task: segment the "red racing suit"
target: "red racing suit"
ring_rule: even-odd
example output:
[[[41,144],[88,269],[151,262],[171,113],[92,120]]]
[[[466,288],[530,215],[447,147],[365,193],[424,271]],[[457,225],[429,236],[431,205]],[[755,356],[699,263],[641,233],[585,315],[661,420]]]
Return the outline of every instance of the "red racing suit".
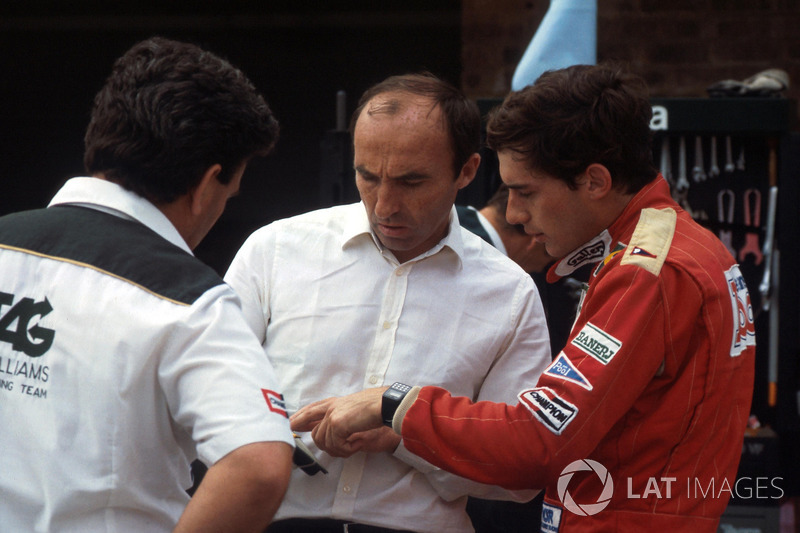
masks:
[[[547,275],[550,282],[587,263],[596,263],[566,346],[531,389],[520,392],[516,406],[456,398],[437,387],[423,387],[400,422],[406,448],[432,463],[461,476],[514,489],[546,487],[541,531],[660,531],[714,532],[734,487],[752,395],[754,375],[755,339],[752,310],[744,280],[727,249],[713,234],[699,225],[671,199],[667,182],[660,177],[635,195],[615,222],[597,238],[558,262]]]

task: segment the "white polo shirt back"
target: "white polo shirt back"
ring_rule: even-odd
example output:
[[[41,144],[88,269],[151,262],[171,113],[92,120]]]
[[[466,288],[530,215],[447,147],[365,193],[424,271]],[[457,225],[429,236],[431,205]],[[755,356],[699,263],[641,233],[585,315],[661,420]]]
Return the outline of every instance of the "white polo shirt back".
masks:
[[[190,486],[189,463],[197,456],[209,466],[241,445],[263,441],[293,442],[275,377],[256,338],[242,319],[238,298],[211,269],[195,259],[168,219],[149,202],[113,184],[92,177],[71,179],[46,209],[0,217],[0,504],[0,528],[4,531],[171,531],[189,499],[184,489]]]

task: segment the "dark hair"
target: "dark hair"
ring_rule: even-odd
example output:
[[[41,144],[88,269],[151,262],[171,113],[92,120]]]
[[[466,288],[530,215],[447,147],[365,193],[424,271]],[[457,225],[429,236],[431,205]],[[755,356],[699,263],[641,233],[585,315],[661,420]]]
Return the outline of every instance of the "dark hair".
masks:
[[[217,180],[227,185],[241,165],[256,155],[266,155],[276,143],[279,126],[266,102],[243,73],[221,58],[194,45],[155,37],[136,44],[115,62],[111,75],[95,98],[90,121],[85,137],[84,165],[90,174],[103,174],[109,179],[157,204],[170,203],[196,186],[206,170],[214,164],[220,164],[222,168]]]
[[[652,134],[649,127],[652,111],[645,82],[641,78],[612,65],[578,65],[561,70],[544,72],[533,85],[508,95],[501,105],[490,113],[487,125],[487,144],[496,151],[509,150],[521,155],[529,168],[542,170],[574,187],[576,177],[592,163],[600,163],[609,169],[615,188],[627,193],[635,193],[658,175],[652,160]]]
[[[456,178],[470,157],[480,149],[481,116],[476,103],[469,99],[458,89],[428,72],[423,72],[390,77],[368,89],[363,93],[351,118],[350,127],[351,136],[354,132],[356,123],[367,103],[378,95],[391,92],[407,93],[431,99],[434,103],[433,107],[440,107],[450,139],[454,158],[453,164]]]

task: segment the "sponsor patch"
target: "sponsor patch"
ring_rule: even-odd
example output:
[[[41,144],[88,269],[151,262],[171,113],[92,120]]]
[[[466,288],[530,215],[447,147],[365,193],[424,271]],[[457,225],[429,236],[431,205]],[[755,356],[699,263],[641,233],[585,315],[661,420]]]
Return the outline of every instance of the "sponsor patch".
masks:
[[[617,243],[613,250],[599,263],[594,271],[593,276],[596,277],[603,268],[606,265],[620,252],[625,250],[627,245],[621,243]]]
[[[286,406],[283,395],[267,389],[261,389],[263,395],[266,401],[269,410],[285,417],[288,418],[288,414],[286,410]]]
[[[607,255],[611,245],[612,239],[608,230],[604,230],[601,234],[580,248],[574,251],[558,262],[555,268],[555,274],[562,277],[570,274],[585,264],[593,263],[603,258]]]
[[[631,252],[631,255],[643,256],[644,257],[654,258],[657,256],[650,252],[640,247],[634,247]]]
[[[545,374],[563,379],[576,384],[590,391],[594,388],[587,378],[576,368],[565,354],[562,351],[558,356],[544,372]]]
[[[559,436],[574,418],[578,411],[577,407],[562,399],[552,390],[546,387],[539,387],[534,389],[523,391],[519,396],[520,401],[552,432]]]
[[[725,274],[728,285],[732,308],[733,318],[733,335],[730,356],[737,357],[749,346],[755,345],[754,315],[748,291],[743,277],[737,265],[733,265]]]
[[[556,533],[560,531],[560,525],[562,509],[546,502],[542,503],[541,527],[540,531],[543,533]]]
[[[600,362],[605,365],[613,358],[622,346],[622,342],[590,323],[587,323],[571,342],[571,344],[577,347]]]

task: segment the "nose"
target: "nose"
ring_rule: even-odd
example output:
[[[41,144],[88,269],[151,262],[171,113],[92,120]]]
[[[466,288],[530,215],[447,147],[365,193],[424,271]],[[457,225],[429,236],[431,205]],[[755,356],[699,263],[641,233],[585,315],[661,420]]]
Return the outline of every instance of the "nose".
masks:
[[[523,225],[528,222],[530,217],[524,209],[519,198],[518,199],[516,194],[512,189],[509,194],[506,212],[506,218],[509,224],[515,225],[519,224]]]
[[[396,214],[399,210],[401,202],[399,198],[398,191],[388,183],[382,182],[376,187],[375,196],[376,200],[374,210],[375,215],[379,218],[385,220]]]

